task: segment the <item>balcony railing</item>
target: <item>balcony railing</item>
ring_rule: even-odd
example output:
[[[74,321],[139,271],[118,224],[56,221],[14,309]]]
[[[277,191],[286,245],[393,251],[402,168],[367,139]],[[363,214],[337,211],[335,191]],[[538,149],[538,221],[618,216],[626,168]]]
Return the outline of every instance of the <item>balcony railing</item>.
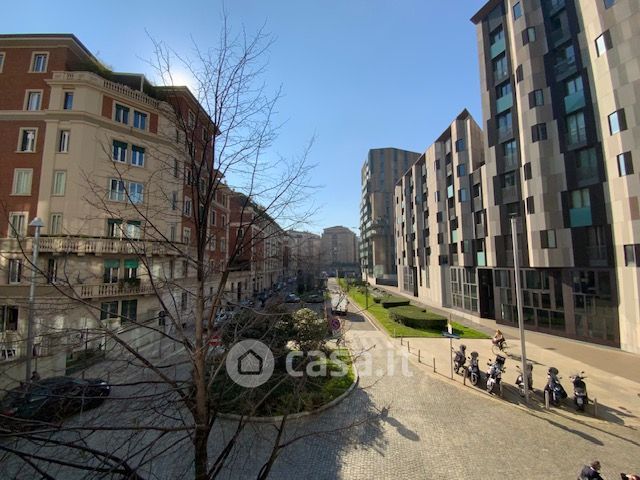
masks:
[[[476,262],[477,266],[486,266],[486,259],[485,252],[477,252],[476,257]]]
[[[578,91],[564,97],[564,104],[566,113],[571,113],[575,111],[585,107],[585,100],[584,91]]]
[[[573,208],[569,210],[570,218],[570,227],[592,226],[592,222],[591,207],[583,207],[581,208]]]
[[[40,238],[40,253],[71,253],[80,255],[89,254],[99,255],[106,254],[166,255],[177,255],[186,254],[187,246],[176,242],[166,242],[130,239],[104,238],[89,238],[69,236],[68,237],[44,236]],[[7,252],[31,252],[33,248],[34,237],[26,237],[19,239],[0,239],[0,250]]]
[[[607,266],[608,262],[607,253],[607,249],[605,245],[596,245],[594,246],[587,246],[586,248],[588,257],[589,265],[594,266]]]
[[[506,69],[504,70],[494,70],[493,73],[494,81],[495,83],[499,83],[501,82],[509,77],[509,73]]]
[[[497,129],[497,133],[499,141],[504,141],[513,138],[513,129],[512,125],[507,127],[500,127]]]
[[[134,296],[154,293],[154,289],[150,283],[146,282],[129,283],[126,281],[123,282],[113,283],[106,283],[90,285],[83,284],[78,286],[77,289],[81,298],[115,297],[116,296]]]
[[[496,109],[497,113],[501,113],[510,108],[513,106],[513,96],[511,92],[500,97],[496,100]]]
[[[91,72],[86,72],[78,71],[76,72],[54,72],[53,76],[53,80],[74,81],[86,82],[112,91],[118,94],[138,102],[149,106],[155,109],[159,109],[160,101],[157,100],[138,90],[134,90],[127,86],[122,84],[105,79]]]
[[[577,71],[576,67],[575,58],[568,58],[570,59],[565,59],[557,61],[554,66],[555,75],[559,80],[567,76],[576,72]]]
[[[502,38],[500,39],[495,41],[490,47],[490,55],[492,59],[499,55],[501,53],[505,51],[505,40],[506,39]]]

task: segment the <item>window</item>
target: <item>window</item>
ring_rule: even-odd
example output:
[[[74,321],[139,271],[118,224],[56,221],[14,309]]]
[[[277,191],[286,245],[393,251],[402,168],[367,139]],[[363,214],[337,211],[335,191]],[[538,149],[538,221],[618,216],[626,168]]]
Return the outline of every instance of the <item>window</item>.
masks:
[[[600,36],[596,38],[595,43],[597,55],[599,57],[605,53],[608,50],[612,48],[612,43],[610,33],[607,29],[607,31],[603,32]]]
[[[137,278],[138,269],[139,265],[139,262],[137,258],[131,259],[124,259],[124,276],[125,280],[132,280]]]
[[[127,143],[122,142],[115,140],[113,142],[113,160],[118,162],[125,163],[126,161]]]
[[[55,258],[49,258],[47,262],[47,270],[46,277],[48,283],[56,283],[58,279],[57,280],[58,263],[58,259],[54,257]]]
[[[12,195],[31,195],[32,177],[33,169],[14,169],[13,184],[12,191]]]
[[[565,92],[567,96],[570,95],[584,91],[583,90],[583,81],[581,76],[577,76],[570,79],[565,82]]]
[[[469,200],[468,190],[465,188],[463,188],[459,190],[458,194],[459,198],[459,202],[465,202]]]
[[[506,55],[504,53],[492,60],[493,73],[494,79],[501,79],[508,76],[507,61]]]
[[[118,283],[118,273],[120,262],[116,259],[109,259],[104,261],[104,268],[103,283]]]
[[[63,213],[52,213],[50,217],[49,233],[52,235],[58,235],[62,234],[62,229]]]
[[[26,110],[31,111],[35,111],[40,110],[41,106],[42,91],[27,91],[26,96],[25,102],[25,106]]]
[[[12,284],[21,283],[22,265],[22,260],[18,259],[9,259],[8,264],[8,283]]]
[[[171,241],[175,241],[176,239],[176,224],[170,224],[169,227],[169,240]]]
[[[533,125],[531,130],[532,132],[532,142],[542,141],[547,139],[547,132],[546,125],[545,123],[541,123],[539,124]]]
[[[604,5],[605,9],[607,9],[614,5],[616,2],[616,0],[604,0]],[[0,69],[1,72],[1,68]],[[1,67],[1,64],[0,66]]]
[[[63,109],[67,110],[71,110],[73,107],[74,92],[68,91],[64,92],[64,96]]]
[[[571,191],[570,204],[571,202],[570,208],[585,208],[590,207],[590,200],[589,189],[586,188],[578,190]]]
[[[114,318],[118,318],[118,301],[112,301],[110,302],[105,302],[101,303],[101,309],[100,320],[105,320]]]
[[[501,182],[501,188],[506,188],[515,187],[516,185],[516,176],[515,172],[508,172],[510,173],[506,173],[500,177]]]
[[[513,9],[513,16],[514,20],[516,20],[522,16],[522,7],[520,3],[521,2],[518,2],[514,4]]]
[[[117,122],[122,123],[128,125],[129,121],[128,122],[130,108],[129,110],[129,108],[119,104],[115,104],[115,115],[114,120]]]
[[[579,144],[587,142],[586,132],[586,128],[584,116],[584,113],[582,111],[566,116],[567,142],[569,144]]]
[[[640,252],[640,245],[624,245],[625,266],[638,266],[638,255]]]
[[[555,230],[546,230],[541,232],[541,245],[543,249],[551,249],[557,247]]]
[[[216,226],[216,212],[213,208],[211,211],[211,226]]]
[[[526,206],[527,214],[533,214],[535,213],[535,209],[534,198],[533,196],[530,196],[526,198]]]
[[[122,220],[118,219],[107,219],[107,238],[122,238]]]
[[[19,312],[18,307],[14,306],[6,305],[2,305],[0,308],[0,332],[5,331],[16,331],[18,328],[18,317]],[[10,358],[11,355],[6,354],[7,350],[3,350],[4,354],[4,358]],[[13,350],[13,356],[15,356],[15,350]]]
[[[133,299],[131,300],[123,300],[121,303],[121,322],[137,322],[137,299]]]
[[[177,211],[178,199],[178,193],[174,191],[171,196],[171,210],[175,211],[176,209]]]
[[[178,161],[175,157],[173,160],[173,176],[176,178],[178,178],[179,174],[179,166]]]
[[[16,238],[18,236],[22,236],[26,234],[26,225],[27,225],[25,213],[9,213],[9,220],[8,237],[12,238]]]
[[[187,292],[182,292],[181,297],[181,310],[184,311],[187,309],[188,301],[188,299]]]
[[[618,133],[627,129],[626,119],[624,109],[620,109],[613,113],[608,116],[608,120],[610,132],[611,135]]]
[[[507,112],[497,116],[496,119],[498,132],[498,136],[502,137],[503,136],[510,136],[512,133],[512,116],[511,112]]]
[[[504,30],[502,26],[500,26],[490,33],[490,45],[493,45],[502,40],[504,40],[505,36],[504,35]]]
[[[46,72],[47,64],[48,54],[44,53],[35,53],[32,58],[31,72],[36,73],[41,73]]]
[[[4,62],[5,57],[5,53],[4,52],[0,52],[0,73],[2,73]]]
[[[522,31],[522,33],[523,45],[527,45],[528,43],[533,42],[536,40],[536,34],[535,27],[529,27]]]
[[[20,138],[20,152],[35,152],[36,139],[37,129],[21,129]]]
[[[142,130],[146,130],[147,120],[147,114],[138,111],[134,111],[134,127]]]
[[[628,175],[633,174],[633,167],[632,163],[631,152],[626,152],[621,154],[617,155],[617,161],[619,173],[619,176],[624,176]]]
[[[223,228],[225,228],[227,225],[226,219],[226,215],[222,215],[221,218],[221,225],[219,225]]]
[[[517,82],[521,82],[523,79],[523,67],[524,66],[520,65],[516,68],[516,80]]]
[[[124,226],[123,232],[125,237],[129,239],[141,239],[141,221],[128,220]]]
[[[185,197],[184,200],[184,205],[183,212],[185,216],[191,216],[192,208],[192,202],[190,198],[189,197]]]
[[[457,175],[458,177],[462,177],[466,175],[467,174],[466,163],[465,165],[464,163],[457,166]]]
[[[140,167],[144,166],[144,160],[145,150],[143,147],[135,146],[137,145],[132,145],[132,149],[131,164],[135,166],[140,166]]]
[[[113,201],[121,201],[121,202],[125,200],[125,185],[124,181],[117,179],[110,179],[109,199]]]
[[[142,183],[133,182],[129,182],[129,199],[132,204],[142,204],[144,199],[144,187]]]
[[[530,91],[529,98],[530,108],[534,108],[535,107],[544,105],[544,97],[543,90],[541,89],[537,89],[531,92]]]
[[[501,84],[496,87],[496,94],[497,98],[501,98],[512,93],[512,90],[511,83],[508,81]]]
[[[188,245],[191,243],[191,229],[187,227],[184,227],[183,230],[183,235],[182,242]]]
[[[462,139],[458,139],[455,143],[455,150],[456,152],[460,152],[465,150],[465,141],[463,137]]]
[[[52,195],[57,196],[62,196],[65,194],[66,180],[66,171],[58,170],[54,171],[53,180],[53,184]]]
[[[68,153],[69,150],[70,132],[69,130],[61,130],[60,132],[58,146],[58,152],[61,153]]]
[[[576,174],[578,181],[593,183],[595,183],[598,179],[597,158],[595,148],[587,148],[589,149],[584,149],[577,152],[576,161]]]
[[[188,113],[188,127],[190,128],[194,128],[196,120],[196,118],[194,112],[190,111]]]
[[[188,278],[189,274],[189,264],[188,260],[183,260],[182,263],[182,278]]]

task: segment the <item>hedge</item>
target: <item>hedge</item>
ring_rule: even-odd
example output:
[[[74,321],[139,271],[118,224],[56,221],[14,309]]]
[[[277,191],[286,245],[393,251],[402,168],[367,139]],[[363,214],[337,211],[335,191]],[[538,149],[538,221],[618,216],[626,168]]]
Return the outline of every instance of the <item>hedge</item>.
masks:
[[[410,300],[400,297],[388,296],[383,298],[380,302],[384,309],[388,309],[393,307],[406,306],[410,305]]]
[[[389,309],[389,315],[392,320],[412,328],[427,330],[444,330],[447,325],[447,319],[441,316],[424,310],[414,306],[408,305],[410,306],[398,306]]]

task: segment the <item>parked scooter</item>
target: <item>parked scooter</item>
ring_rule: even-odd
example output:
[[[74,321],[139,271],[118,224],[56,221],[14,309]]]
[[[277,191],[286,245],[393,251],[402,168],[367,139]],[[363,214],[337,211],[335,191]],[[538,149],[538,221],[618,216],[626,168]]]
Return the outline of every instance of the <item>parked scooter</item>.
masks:
[[[574,392],[574,403],[578,411],[584,411],[586,406],[588,403],[588,398],[586,384],[583,380],[587,377],[584,376],[584,372],[574,374],[570,378],[573,384]]]
[[[515,383],[517,386],[521,397],[525,396],[523,379],[523,375],[520,366],[516,366],[516,367],[520,373],[517,378]],[[531,363],[527,363],[527,381],[528,391],[531,392],[533,391],[533,380],[532,376],[533,364]]]
[[[547,384],[544,391],[548,393],[550,403],[556,406],[560,405],[563,399],[567,398],[567,394],[565,390],[560,383],[561,377],[558,376],[559,370],[553,366],[548,369]]]
[[[487,372],[487,377],[486,388],[487,392],[491,394],[498,390],[501,392],[501,375],[505,370],[504,365],[506,358],[501,355],[497,355],[495,361],[492,362],[491,360],[487,363],[490,367]]]
[[[455,352],[454,365],[454,370],[457,375],[460,369],[463,367],[466,362],[466,346],[463,344],[459,346],[459,350]]]
[[[469,361],[470,361],[466,371],[467,378],[469,378],[471,384],[475,387],[478,383],[481,375],[479,366],[478,353],[474,351],[470,353]]]

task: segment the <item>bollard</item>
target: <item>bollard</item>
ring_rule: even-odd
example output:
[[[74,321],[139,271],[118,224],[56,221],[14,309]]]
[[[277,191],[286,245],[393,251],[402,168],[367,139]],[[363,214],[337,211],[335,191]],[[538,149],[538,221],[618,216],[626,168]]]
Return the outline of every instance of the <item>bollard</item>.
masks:
[[[597,418],[597,406],[598,408],[597,398],[595,398],[593,399],[594,409],[594,418]]]
[[[421,363],[421,351],[419,348],[418,353],[418,362]]]
[[[467,386],[466,385],[467,373],[466,367],[463,371],[463,385]]]
[[[433,372],[436,373],[436,360],[434,355],[433,360]]]
[[[407,349],[410,354],[410,343],[411,342],[407,341]]]
[[[397,338],[396,334],[396,330],[394,327],[393,336],[395,338]]]
[[[401,347],[403,344],[403,338],[401,335],[400,339],[401,343]]]
[[[550,408],[550,404],[549,391],[547,390],[544,391],[545,403],[545,408],[548,409]]]

